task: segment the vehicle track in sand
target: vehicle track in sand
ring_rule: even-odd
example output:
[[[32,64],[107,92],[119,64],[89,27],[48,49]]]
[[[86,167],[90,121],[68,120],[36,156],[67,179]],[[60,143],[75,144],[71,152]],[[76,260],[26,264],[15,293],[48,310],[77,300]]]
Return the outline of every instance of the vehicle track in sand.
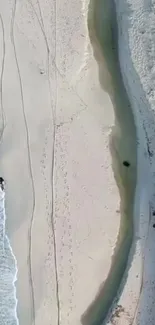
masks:
[[[15,0],[12,12],[11,27],[10,35],[14,51],[14,53],[18,74],[20,87],[22,106],[23,116],[24,120],[26,133],[27,149],[28,164],[30,179],[31,179],[32,193],[32,213],[31,213],[29,226],[28,233],[28,254],[27,259],[29,275],[30,294],[31,300],[31,323],[35,325],[35,309],[34,292],[32,274],[32,255],[31,257],[32,251],[32,229],[34,216],[35,206],[35,191],[33,175],[32,168],[31,155],[30,146],[30,142],[29,131],[26,117],[24,100],[23,89],[22,80],[16,50],[14,35],[14,28],[16,12],[16,7],[17,1]]]

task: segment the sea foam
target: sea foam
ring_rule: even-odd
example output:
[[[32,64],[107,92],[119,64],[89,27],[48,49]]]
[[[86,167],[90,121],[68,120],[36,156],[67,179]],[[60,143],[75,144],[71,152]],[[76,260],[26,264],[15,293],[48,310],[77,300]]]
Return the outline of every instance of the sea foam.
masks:
[[[5,192],[0,188],[0,325],[17,325],[19,324],[16,311],[17,307],[16,290],[15,286],[15,282],[17,279],[17,265],[16,260],[9,242],[9,240],[5,232],[5,223],[6,219],[5,210]]]

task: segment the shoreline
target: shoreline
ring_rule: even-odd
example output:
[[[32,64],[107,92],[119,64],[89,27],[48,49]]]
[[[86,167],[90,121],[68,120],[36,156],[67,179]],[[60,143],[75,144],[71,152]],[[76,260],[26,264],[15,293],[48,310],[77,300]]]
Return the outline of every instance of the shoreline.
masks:
[[[118,298],[118,294],[124,285],[122,278],[126,277],[130,263],[129,257],[131,252],[133,235],[133,220],[127,219],[133,214],[134,200],[134,195],[131,193],[135,191],[136,183],[136,149],[134,145],[136,141],[136,136],[134,122],[132,112],[120,72],[117,50],[116,37],[113,32],[111,34],[111,21],[117,17],[110,17],[110,4],[104,2],[104,18],[99,16],[102,12],[102,5],[100,0],[98,6],[94,7],[94,1],[91,1],[89,6],[88,21],[88,25],[90,37],[94,53],[94,56],[100,49],[101,54],[104,58],[111,77],[112,88],[106,89],[110,96],[115,108],[115,122],[110,139],[111,152],[113,160],[113,168],[118,187],[120,192],[121,202],[121,223],[118,238],[112,259],[112,262],[109,274],[106,281],[100,291],[100,295],[95,299],[93,303],[82,317],[82,324],[91,324],[95,325],[102,324],[110,313],[114,303]],[[132,157],[133,161],[129,160],[131,163],[132,173],[129,169],[129,176],[124,174],[128,172],[128,170],[123,169],[122,164],[126,157],[125,146],[132,149],[132,153],[135,152],[135,157]],[[105,91],[105,84],[102,78],[102,58],[95,56],[96,60],[99,66],[100,82],[101,86]],[[96,20],[97,24],[94,29],[92,19],[96,19],[92,15],[97,15]],[[122,110],[126,106],[125,114],[127,114],[128,119],[124,116],[121,117]],[[124,136],[127,132],[132,133],[132,137],[127,137],[124,141]],[[105,26],[105,35],[102,34]],[[109,293],[109,297],[107,299],[107,292]],[[109,291],[112,286],[112,293]],[[127,187],[126,195],[124,192]],[[121,124],[126,121],[125,125]],[[99,34],[96,36],[96,32]]]
[[[5,226],[6,222],[5,203],[5,190],[2,186],[2,183],[0,183],[0,313],[1,317],[0,320],[0,324],[2,325],[7,322],[8,324],[19,325],[17,314],[17,304],[16,291],[17,271],[18,273],[17,266],[17,262],[12,250],[9,240],[8,236],[6,235]]]

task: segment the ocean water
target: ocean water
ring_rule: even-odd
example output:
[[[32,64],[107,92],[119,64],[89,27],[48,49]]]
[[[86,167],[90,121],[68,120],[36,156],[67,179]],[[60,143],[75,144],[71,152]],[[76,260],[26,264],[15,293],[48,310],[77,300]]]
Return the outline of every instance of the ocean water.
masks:
[[[9,240],[5,232],[5,223],[6,219],[5,210],[5,191],[2,190],[0,186],[0,325],[17,325],[19,324],[16,311],[17,305],[16,293],[15,282],[17,279],[17,265],[16,260],[10,245]]]

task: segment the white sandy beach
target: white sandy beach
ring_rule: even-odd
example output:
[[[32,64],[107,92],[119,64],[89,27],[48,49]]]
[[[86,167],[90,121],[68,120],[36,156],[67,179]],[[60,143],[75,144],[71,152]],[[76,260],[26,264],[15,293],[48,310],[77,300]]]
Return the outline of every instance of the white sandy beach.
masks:
[[[6,195],[0,190],[0,206],[6,204],[6,234],[8,235],[14,256],[0,224],[0,246],[4,246],[0,258],[0,300],[3,292],[8,292],[8,297],[0,307],[0,325],[4,325],[4,315],[8,313],[7,325],[17,325],[16,314],[11,324],[12,310],[7,311],[7,301],[11,300],[12,308],[16,307],[15,294],[18,300],[17,311],[20,325],[100,325],[95,309],[84,318],[108,278],[111,262],[115,272],[121,260],[119,255],[123,250],[119,251],[118,238],[119,231],[123,224],[120,213],[120,194],[114,177],[113,166],[121,189],[125,192],[136,176],[135,143],[137,133],[137,180],[134,207],[134,236],[126,270],[112,309],[103,325],[155,325],[154,298],[155,294],[154,249],[155,242],[154,167],[155,140],[154,97],[155,64],[154,59],[154,1],[128,0],[104,0],[95,2],[97,13],[98,34],[103,31],[104,44],[115,52],[110,32],[118,26],[118,44],[120,67],[125,87],[131,104],[137,132],[131,118],[131,108],[126,99],[122,83],[120,87],[115,84],[117,80],[114,62],[108,72],[109,63],[105,56],[113,57],[110,52],[102,51],[93,28],[90,10],[88,23],[88,8],[94,1],[60,0],[5,0],[0,7],[0,128],[0,176],[4,177],[6,184]],[[113,140],[119,161],[112,160],[109,141],[112,128],[116,136]],[[18,272],[16,286],[17,290],[12,296],[16,270],[15,256],[17,262]],[[128,174],[122,164],[123,160],[128,160],[131,164]],[[132,212],[131,215],[126,227],[132,228]],[[0,220],[4,223],[5,215],[1,209]],[[8,260],[4,258],[5,244],[8,251]],[[128,216],[127,205],[124,205],[124,214]],[[13,267],[13,274],[8,263],[9,259]],[[119,275],[112,278],[117,283]],[[128,229],[124,229],[124,236],[128,234]],[[112,259],[115,250],[117,260]],[[115,105],[115,117],[112,101]],[[115,94],[120,90],[120,97]],[[117,126],[114,130],[115,121]]]
[[[0,5],[1,21],[0,35],[1,47],[0,53],[1,65],[1,109],[5,117],[5,128],[0,147],[0,166],[1,174],[6,181],[6,209],[8,233],[12,248],[17,260],[18,271],[17,290],[19,324],[25,325],[81,325],[81,317],[95,297],[108,275],[120,225],[120,201],[119,192],[113,174],[111,156],[109,148],[109,137],[114,121],[114,111],[108,94],[101,89],[98,73],[98,65],[94,58],[87,30],[87,3],[75,1],[39,1],[35,0],[13,1],[7,0]],[[105,67],[108,84],[109,77]]]

